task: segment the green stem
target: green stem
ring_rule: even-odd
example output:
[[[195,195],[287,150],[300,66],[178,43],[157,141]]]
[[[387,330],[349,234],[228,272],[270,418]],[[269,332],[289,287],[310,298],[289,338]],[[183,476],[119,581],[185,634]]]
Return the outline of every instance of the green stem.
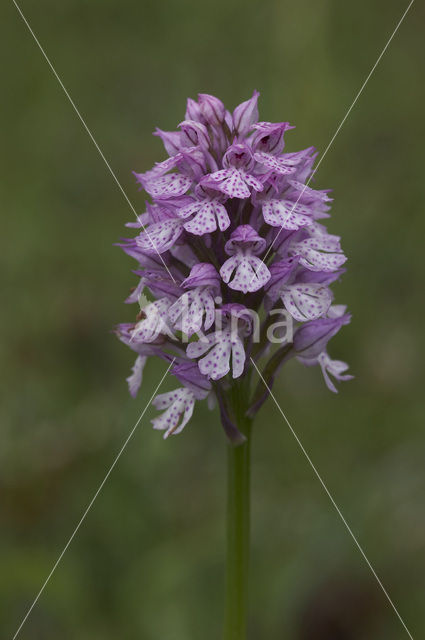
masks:
[[[225,613],[224,640],[246,640],[246,624],[248,597],[248,576],[250,533],[250,460],[251,420],[244,415],[247,409],[246,402],[243,397],[239,396],[233,406],[237,427],[246,436],[246,442],[237,446],[228,443],[228,483],[227,506],[227,544]]]

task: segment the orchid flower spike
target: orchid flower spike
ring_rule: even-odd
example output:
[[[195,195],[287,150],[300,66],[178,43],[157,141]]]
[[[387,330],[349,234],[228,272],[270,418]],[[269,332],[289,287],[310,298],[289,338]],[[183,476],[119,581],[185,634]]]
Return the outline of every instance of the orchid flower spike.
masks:
[[[242,441],[226,401],[230,390],[241,380],[249,382],[254,369],[252,361],[263,367],[264,377],[270,387],[282,365],[291,357],[308,366],[317,365],[322,371],[326,385],[333,392],[337,391],[335,381],[350,380],[346,364],[328,356],[328,342],[351,319],[344,306],[335,304],[331,285],[344,271],[345,257],[338,236],[329,234],[322,222],[328,217],[332,200],[328,190],[316,190],[309,186],[316,154],[313,147],[287,152],[285,136],[293,127],[287,122],[259,121],[258,92],[229,112],[219,98],[200,93],[197,100],[189,99],[184,117],[175,131],[156,130],[168,156],[148,171],[134,174],[139,185],[151,198],[144,213],[126,226],[137,229],[135,237],[121,241],[120,247],[137,262],[136,274],[141,279],[125,302],[141,304],[135,322],[118,325],[116,334],[137,356],[128,381],[131,396],[138,394],[147,358],[154,356],[172,364],[171,371],[181,386],[171,391],[158,395],[152,404],[163,413],[153,420],[154,428],[164,431],[164,437],[181,432],[192,416],[196,403],[207,399],[211,408],[218,402],[224,428],[229,438],[236,444]],[[263,387],[247,398],[247,414],[252,416],[267,397]],[[276,331],[272,320],[278,313],[285,318]]]

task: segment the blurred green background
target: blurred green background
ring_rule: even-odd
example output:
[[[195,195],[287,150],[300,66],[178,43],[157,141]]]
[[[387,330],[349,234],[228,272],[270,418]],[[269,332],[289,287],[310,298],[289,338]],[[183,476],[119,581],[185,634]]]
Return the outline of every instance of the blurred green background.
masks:
[[[128,395],[125,381],[134,356],[109,332],[114,323],[132,320],[135,311],[122,303],[134,281],[133,261],[113,246],[133,215],[10,0],[1,7],[2,236],[1,275],[3,281],[0,482],[1,501],[0,594],[1,637],[11,638],[164,371],[163,363],[149,362],[142,393],[135,402]],[[328,392],[318,371],[291,362],[278,380],[276,395],[415,638],[424,633],[425,544],[424,391],[424,160],[423,4],[416,2],[318,171],[316,186],[335,189],[331,231],[340,234],[349,259],[347,274],[337,288],[337,300],[349,304],[354,320],[331,344],[331,355],[349,361],[355,380],[342,386],[338,397]],[[186,98],[202,91],[219,95],[231,109],[256,88],[261,91],[260,110],[262,120],[288,120],[298,127],[286,137],[290,152],[312,144],[323,151],[406,7],[400,0],[341,2],[337,0],[176,2],[90,0],[23,0],[19,4],[136,208],[143,212],[144,198],[137,190],[130,170],[143,171],[165,156],[159,140],[150,136],[155,126],[172,130],[183,118]],[[216,413],[199,404],[194,418],[181,436],[164,441],[150,426],[150,408],[20,634],[22,640],[78,639],[217,640],[221,632],[224,543],[225,441]],[[393,640],[407,636],[275,407],[270,403],[259,416],[254,437],[250,638],[301,640]]]

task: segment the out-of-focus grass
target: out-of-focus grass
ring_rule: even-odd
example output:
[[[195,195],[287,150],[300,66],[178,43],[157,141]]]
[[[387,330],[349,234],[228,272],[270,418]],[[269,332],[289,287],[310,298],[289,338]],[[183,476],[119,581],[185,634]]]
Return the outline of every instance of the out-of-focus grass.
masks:
[[[113,247],[132,214],[11,3],[2,4],[3,101],[1,269],[3,280],[0,484],[2,508],[0,593],[3,637],[11,637],[161,376],[164,365],[150,362],[141,396],[135,401],[128,398],[125,382],[133,357],[109,332],[115,322],[131,319],[134,311],[120,304],[133,282],[131,260]],[[335,397],[326,390],[317,370],[290,364],[277,384],[275,393],[416,638],[424,630],[421,597],[424,588],[423,345],[424,279],[423,84],[421,70],[423,7],[416,2],[319,170],[316,185],[335,189],[331,231],[341,234],[350,259],[347,274],[337,288],[338,301],[349,303],[354,322],[332,342],[332,355],[349,361],[356,378]],[[183,117],[185,97],[204,91],[217,94],[232,107],[256,89],[261,90],[261,118],[292,121],[298,128],[286,137],[289,151],[313,144],[322,152],[405,8],[401,2],[271,2],[161,3],[64,0],[60,3],[21,1],[23,10],[137,209],[143,211],[143,196],[137,192],[130,170],[145,170],[164,156],[159,141],[149,135],[156,125],[172,130]],[[220,636],[224,535],[224,442],[217,416],[201,405],[184,434],[165,443],[149,426],[149,411],[22,631],[21,638],[72,638],[215,639]],[[256,426],[253,460],[253,537],[251,638],[336,639],[402,638],[404,632],[275,408],[269,403]]]

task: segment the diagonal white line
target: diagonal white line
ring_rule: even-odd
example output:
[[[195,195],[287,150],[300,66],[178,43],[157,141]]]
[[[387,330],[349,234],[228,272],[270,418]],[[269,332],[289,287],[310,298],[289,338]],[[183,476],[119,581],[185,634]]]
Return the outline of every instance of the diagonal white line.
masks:
[[[64,548],[56,561],[38,593],[31,605],[12,639],[15,640],[51,578],[75,536],[109,477],[111,473],[128,444],[140,422],[144,416],[154,397],[158,391],[176,358],[173,358],[144,409],[129,434],[116,457],[87,507]]]
[[[411,0],[392,33],[381,52],[372,68],[363,83],[346,113],[337,128],[311,175],[299,195],[290,212],[291,214],[293,212],[304,192],[309,185],[334,142],[341,129],[370,79],[390,44],[405,18],[408,12],[413,4],[414,0]],[[265,262],[272,248],[284,227],[282,226],[261,261]],[[255,278],[256,273],[253,277]]]
[[[54,67],[43,48],[16,1],[17,0],[12,0],[12,1],[28,29],[41,52],[54,75],[64,92],[70,103],[100,155],[122,194],[129,205],[136,218],[140,223],[143,230],[146,234],[152,245],[159,257],[163,265],[174,282],[176,281],[164,261],[161,255],[156,248],[155,244],[149,234],[149,233],[143,224],[134,207],[110,165],[77,107],[71,97]]]
[[[310,465],[323,488],[354,542],[364,559],[387,599],[400,621],[411,640],[414,640],[405,623],[392,600],[373,567],[360,544],[351,529],[325,483],[293,428],[268,385],[252,357],[251,361],[279,411],[289,428],[296,441]]]

